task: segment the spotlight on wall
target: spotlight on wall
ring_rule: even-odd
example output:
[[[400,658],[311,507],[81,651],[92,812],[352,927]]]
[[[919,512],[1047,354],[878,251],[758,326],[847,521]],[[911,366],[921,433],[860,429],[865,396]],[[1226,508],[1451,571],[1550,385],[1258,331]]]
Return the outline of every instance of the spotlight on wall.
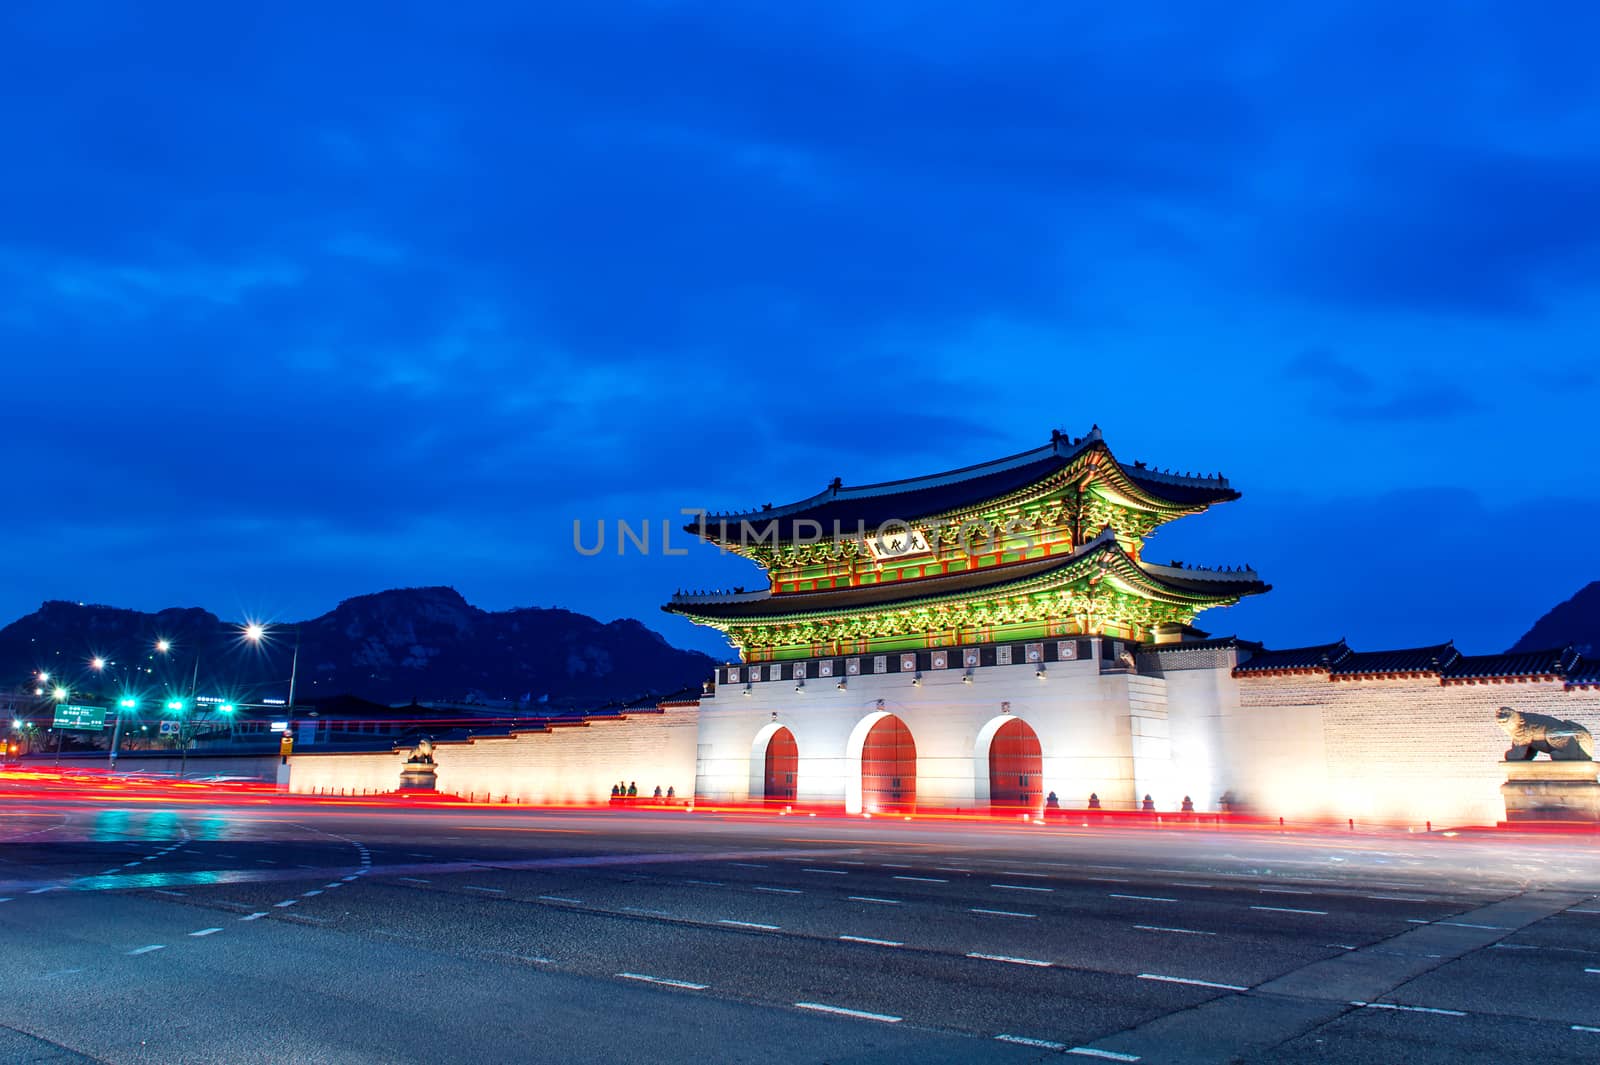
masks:
[[[973,684],[973,671],[969,668],[963,675],[962,682],[967,685]]]
[[[922,684],[922,676],[919,670],[914,675],[912,682],[913,687],[920,687]]]
[[[1011,710],[1011,705],[1009,701],[1003,701],[1001,704],[1001,714],[1010,714]]]
[[[800,693],[804,691],[805,685],[804,681],[801,680],[796,682],[794,689],[795,692]]]
[[[1046,678],[1046,667],[1041,663],[1036,670],[1036,677],[1042,679]]]
[[[749,698],[752,694],[752,687],[751,683],[747,682],[742,691],[742,695]]]
[[[839,690],[847,690],[847,681],[844,679],[839,679],[836,684],[836,688]]]

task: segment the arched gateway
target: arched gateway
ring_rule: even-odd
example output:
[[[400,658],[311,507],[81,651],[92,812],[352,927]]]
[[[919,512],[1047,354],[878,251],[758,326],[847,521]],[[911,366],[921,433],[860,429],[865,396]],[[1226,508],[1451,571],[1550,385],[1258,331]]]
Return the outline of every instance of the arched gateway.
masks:
[[[764,778],[763,797],[766,802],[776,804],[792,803],[797,795],[798,747],[793,734],[788,728],[780,727],[768,738],[764,759]]]
[[[988,755],[989,795],[991,809],[996,812],[1039,812],[1043,803],[1042,772],[1042,749],[1037,735],[1029,725],[1019,718],[1010,718],[995,731],[990,741]]]
[[[891,714],[884,714],[870,726],[863,742],[860,758],[861,799],[863,812],[911,812],[916,805],[916,747],[910,731],[899,718]]]

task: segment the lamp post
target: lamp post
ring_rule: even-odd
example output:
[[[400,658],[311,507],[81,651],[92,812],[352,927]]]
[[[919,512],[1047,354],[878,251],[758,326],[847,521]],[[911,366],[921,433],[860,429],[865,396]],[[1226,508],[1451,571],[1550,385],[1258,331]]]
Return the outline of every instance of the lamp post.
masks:
[[[292,731],[295,693],[297,677],[297,669],[301,638],[300,626],[296,624],[293,628],[295,637],[291,662],[291,672],[285,717],[288,727],[285,731]],[[241,638],[260,647],[270,642],[272,632],[265,624],[255,621],[246,621],[241,630]]]
[[[59,767],[64,739],[65,728],[58,727],[53,720],[52,725],[56,728],[58,740],[55,761],[55,765]],[[58,686],[53,689],[52,695],[58,708],[69,696],[69,692],[65,687]],[[41,674],[42,678],[48,674]]]

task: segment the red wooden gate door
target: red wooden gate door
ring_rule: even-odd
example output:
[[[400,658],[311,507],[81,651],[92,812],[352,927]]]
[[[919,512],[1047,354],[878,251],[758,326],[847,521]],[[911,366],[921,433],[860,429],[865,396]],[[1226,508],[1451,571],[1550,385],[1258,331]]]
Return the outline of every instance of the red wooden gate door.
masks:
[[[786,728],[780,728],[770,737],[765,754],[765,776],[764,797],[767,802],[778,803],[789,803],[795,799],[798,762],[797,744],[791,731]]]
[[[1021,719],[1012,719],[1000,727],[992,738],[989,754],[990,800],[992,810],[1007,812],[1038,811],[1042,808],[1042,766],[1041,745],[1035,732]]]
[[[879,720],[871,727],[863,745],[861,766],[863,810],[867,812],[911,812],[915,806],[916,780],[916,748],[910,732],[899,718],[889,715]]]

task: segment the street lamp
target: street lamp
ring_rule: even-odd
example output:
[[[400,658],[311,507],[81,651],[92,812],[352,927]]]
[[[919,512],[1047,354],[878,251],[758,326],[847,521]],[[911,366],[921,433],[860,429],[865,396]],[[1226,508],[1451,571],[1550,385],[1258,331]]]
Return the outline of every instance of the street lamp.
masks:
[[[271,642],[271,631],[264,623],[248,619],[241,628],[240,633],[242,639],[255,645],[260,648]],[[292,722],[297,674],[298,655],[300,648],[300,627],[294,626],[295,639],[291,663],[291,672],[285,717],[292,728]]]

